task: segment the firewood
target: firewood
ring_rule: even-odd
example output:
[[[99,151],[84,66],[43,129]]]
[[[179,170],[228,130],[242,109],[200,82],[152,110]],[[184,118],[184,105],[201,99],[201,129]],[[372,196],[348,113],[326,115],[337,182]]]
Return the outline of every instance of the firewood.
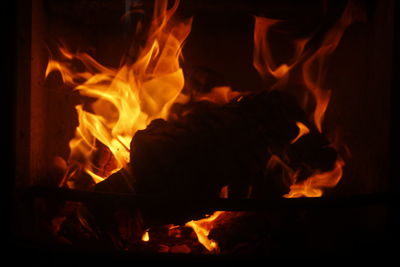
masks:
[[[333,167],[336,157],[336,151],[330,147],[326,137],[317,132],[306,119],[306,115],[288,95],[274,91],[264,92],[248,95],[224,105],[203,101],[181,105],[178,113],[168,121],[158,119],[151,122],[146,129],[137,132],[131,142],[131,155],[128,174],[124,176],[119,172],[96,186],[96,190],[116,192],[129,192],[157,197],[178,196],[189,199],[194,197],[205,198],[216,198],[223,186],[229,185],[229,197],[242,198],[248,194],[248,187],[262,183],[266,186],[277,186],[279,194],[283,194],[279,180],[269,183],[264,176],[267,161],[273,155],[278,155],[294,168],[302,168],[308,173],[317,169],[326,170]],[[296,124],[299,120],[311,129],[311,133],[301,138],[294,144],[290,143],[297,135],[299,130]],[[257,190],[258,196],[262,196],[264,192]]]

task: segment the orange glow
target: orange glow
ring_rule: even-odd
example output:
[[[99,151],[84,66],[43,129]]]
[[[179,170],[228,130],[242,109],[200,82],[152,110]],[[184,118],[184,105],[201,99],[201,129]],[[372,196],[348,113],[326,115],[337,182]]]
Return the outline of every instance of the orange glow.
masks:
[[[272,55],[268,41],[268,35],[272,28],[277,26],[281,21],[272,19],[260,17],[255,17],[254,42],[253,65],[261,77],[265,79],[271,77],[276,79],[275,83],[270,89],[274,89],[278,88],[284,90],[290,73],[295,68],[301,72],[301,81],[304,86],[305,91],[310,94],[304,94],[304,98],[299,100],[304,110],[309,110],[308,116],[310,121],[314,124],[317,130],[322,134],[324,117],[330,101],[332,90],[324,88],[325,77],[328,69],[327,61],[329,57],[336,49],[344,33],[350,24],[356,19],[361,17],[357,9],[350,1],[339,20],[326,32],[316,48],[311,48],[315,45],[315,40],[310,37],[294,41],[294,52],[292,57],[289,61],[278,66],[274,63],[274,59]],[[338,159],[333,170],[325,173],[317,173],[307,178],[304,182],[296,183],[298,172],[292,169],[276,156],[272,156],[267,165],[267,169],[277,165],[282,166],[285,173],[282,178],[289,177],[291,182],[290,192],[284,196],[289,198],[298,197],[314,197],[321,196],[324,188],[334,187],[341,179],[345,162],[340,158]],[[302,123],[296,122],[299,132],[297,136],[291,141],[291,145],[303,136],[309,132],[309,129]],[[306,45],[312,40],[314,44],[310,46]]]
[[[290,63],[282,64],[277,67],[274,61],[268,40],[268,33],[272,27],[280,22],[280,20],[271,19],[263,17],[259,17],[255,16],[254,39],[253,65],[258,72],[263,78],[267,78],[268,76],[272,76],[279,80],[281,80],[287,76],[289,72],[295,65],[304,49],[305,44],[308,39],[297,40],[295,43],[295,49],[293,57]]]
[[[297,127],[299,128],[299,132],[297,136],[291,141],[291,144],[295,143],[298,139],[305,135],[309,133],[310,131],[307,126],[306,127],[303,123],[299,122],[296,122]]]
[[[212,88],[211,92],[203,94],[199,94],[194,97],[195,102],[196,101],[207,101],[212,102],[218,104],[224,104],[228,103],[234,98],[242,95],[242,93],[236,91],[232,91],[231,87],[227,86],[219,86],[221,87],[216,87]]]
[[[270,48],[267,40],[269,28],[279,22],[278,20],[261,17],[255,17],[254,34],[254,44],[253,61],[253,65],[260,75],[265,78],[271,75],[276,78],[282,78],[288,73],[289,69],[288,65],[284,64],[279,66],[275,66]]]
[[[228,199],[226,198],[228,198],[229,188],[227,184],[226,186],[222,187],[220,193],[219,197],[222,198]]]
[[[328,31],[317,50],[306,60],[302,66],[303,80],[307,90],[311,93],[315,101],[315,107],[312,116],[312,120],[319,132],[323,133],[322,125],[325,113],[329,103],[331,95],[331,90],[321,88],[327,72],[327,59],[336,49],[345,31],[354,19],[355,13],[353,7],[350,3],[346,8],[338,22]],[[330,171],[322,173],[316,173],[302,182],[296,184],[296,177],[292,177],[293,183],[290,187],[290,192],[283,196],[287,198],[308,197],[318,197],[322,196],[324,188],[331,188],[337,185],[342,176],[345,163],[340,156],[336,161],[334,169]],[[304,105],[307,105],[307,98]]]
[[[309,91],[314,96],[315,102],[315,108],[313,116],[313,120],[318,130],[322,133],[322,124],[325,112],[329,103],[331,95],[331,90],[323,89],[323,84],[327,71],[327,59],[336,49],[345,31],[355,18],[355,11],[350,1],[337,23],[326,33],[325,37],[319,47],[304,63],[302,67],[303,71],[303,77],[304,83]]]
[[[213,229],[215,220],[225,212],[221,211],[215,211],[211,216],[195,221],[193,220],[186,223],[185,226],[191,227],[194,231],[196,234],[199,241],[207,250],[211,252],[217,253],[219,252],[219,248],[217,242],[208,238],[211,229]]]
[[[143,234],[141,239],[143,242],[147,242],[150,241],[149,233],[149,229],[147,229]]]
[[[308,178],[304,181],[300,183],[296,183],[290,186],[290,192],[284,195],[285,198],[312,197],[318,197],[322,196],[323,192],[322,188],[331,188],[337,185],[341,178],[343,173],[343,168],[345,164],[343,160],[339,158],[336,162],[334,169],[328,172],[321,173],[317,173]]]
[[[355,15],[353,7],[351,3],[349,3],[338,22],[325,34],[324,38],[319,46],[315,51],[310,49],[306,50],[305,47],[311,39],[311,37],[300,39],[294,41],[294,52],[292,57],[289,61],[278,66],[274,63],[274,59],[268,41],[268,34],[272,28],[280,23],[280,20],[271,19],[263,17],[255,17],[254,40],[253,65],[262,78],[266,79],[271,76],[278,80],[272,88],[283,88],[287,81],[291,70],[296,66],[300,65],[304,85],[307,91],[311,93],[312,99],[305,96],[303,100],[304,109],[311,104],[309,101],[315,101],[315,106],[310,117],[319,131],[322,132],[322,122],[331,97],[331,90],[323,88],[323,84],[327,70],[327,59],[336,49],[345,31],[354,19]]]
[[[102,65],[89,55],[85,53],[71,53],[63,46],[59,47],[60,60],[50,59],[46,71],[46,78],[52,71],[58,71],[61,75],[63,82],[72,86],[82,95],[96,99],[92,104],[90,112],[82,105],[76,105],[79,125],[76,129],[75,137],[69,142],[70,152],[68,165],[79,164],[83,170],[91,176],[96,183],[101,181],[113,173],[126,166],[130,157],[129,149],[131,140],[136,131],[143,129],[155,118],[167,118],[169,109],[182,90],[184,83],[183,73],[179,63],[183,43],[191,29],[191,19],[180,23],[172,23],[171,18],[177,9],[178,1],[168,11],[167,6],[167,1],[156,1],[153,16],[146,43],[140,50],[136,61],[132,63],[128,57],[124,58],[124,63],[117,69],[110,68]],[[100,175],[93,161],[94,154],[98,151],[98,142],[104,144],[111,152],[115,161],[114,168]],[[86,69],[79,72],[73,69],[73,60],[83,63]]]

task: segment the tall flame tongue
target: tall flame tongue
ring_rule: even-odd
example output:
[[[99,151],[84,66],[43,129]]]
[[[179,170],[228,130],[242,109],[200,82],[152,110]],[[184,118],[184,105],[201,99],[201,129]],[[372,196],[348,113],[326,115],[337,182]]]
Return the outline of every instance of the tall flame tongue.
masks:
[[[297,40],[294,44],[294,52],[292,58],[288,63],[277,66],[274,62],[267,39],[269,31],[281,21],[262,17],[255,17],[254,40],[253,65],[260,75],[265,79],[272,78],[276,80],[275,84],[270,89],[283,89],[287,82],[290,72],[295,68],[301,70],[304,88],[309,92],[312,98],[305,96],[302,102],[304,110],[309,110],[309,107],[315,103],[311,113],[308,115],[318,131],[323,132],[322,125],[325,113],[329,103],[331,95],[331,90],[322,88],[327,69],[327,60],[330,54],[334,52],[347,28],[354,21],[355,9],[350,1],[344,11],[341,17],[336,23],[324,36],[317,49],[311,50],[311,42],[316,40],[309,38]],[[316,197],[322,195],[322,188],[335,187],[341,178],[345,163],[339,156],[332,171],[314,174],[301,183],[296,183],[297,173],[293,170],[288,170],[292,175],[292,179],[293,183],[290,187],[290,192],[283,196],[289,198],[306,196],[307,197]],[[293,143],[299,139],[301,135],[307,134],[309,130],[303,128],[306,127],[298,122],[299,134],[292,142]]]
[[[95,182],[99,182],[126,165],[129,160],[129,153],[130,141],[137,130],[144,129],[150,121],[156,118],[166,118],[170,107],[182,90],[184,83],[183,72],[179,64],[182,45],[191,30],[191,19],[180,23],[172,23],[172,18],[178,6],[177,0],[171,9],[167,9],[167,1],[156,1],[152,21],[145,44],[141,49],[135,61],[130,63],[128,57],[123,61],[127,62],[117,69],[108,68],[102,65],[86,53],[72,53],[60,45],[61,60],[50,59],[46,71],[46,76],[53,71],[59,71],[64,82],[75,87],[82,95],[97,99],[91,106],[91,111],[85,110],[83,105],[76,105],[79,121],[74,138],[70,142],[69,170],[65,175],[63,183],[78,169],[82,169],[92,177]],[[93,161],[99,150],[99,142],[111,152],[113,160],[110,161],[107,171],[100,170]],[[85,71],[74,71],[72,61],[79,61],[85,66]]]

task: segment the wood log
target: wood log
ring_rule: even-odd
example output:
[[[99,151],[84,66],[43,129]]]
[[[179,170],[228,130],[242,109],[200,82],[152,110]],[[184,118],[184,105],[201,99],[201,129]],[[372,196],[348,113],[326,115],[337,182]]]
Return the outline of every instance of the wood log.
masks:
[[[277,155],[293,168],[301,169],[305,176],[316,170],[326,170],[333,167],[337,154],[329,145],[329,141],[307,122],[305,113],[298,107],[292,98],[276,91],[263,92],[245,96],[224,105],[220,105],[203,101],[182,105],[178,113],[168,121],[158,119],[151,122],[146,129],[137,132],[131,142],[131,157],[128,169],[110,176],[107,180],[96,185],[96,191],[132,193],[157,197],[179,196],[185,199],[196,198],[217,198],[222,187],[229,185],[229,198],[248,198],[248,187],[258,187],[251,197],[259,198],[283,195],[289,190],[280,177],[265,176],[266,163],[272,155]],[[310,129],[311,133],[301,138],[294,144],[290,142],[297,136],[299,129],[295,124],[300,121]]]

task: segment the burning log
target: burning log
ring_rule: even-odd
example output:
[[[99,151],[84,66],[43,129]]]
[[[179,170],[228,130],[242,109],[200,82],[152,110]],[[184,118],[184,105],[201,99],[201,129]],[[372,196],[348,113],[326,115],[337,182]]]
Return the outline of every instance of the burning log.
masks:
[[[263,184],[262,188],[270,186],[278,187],[270,191],[282,195],[287,189],[280,177],[276,177],[277,181],[265,181],[266,164],[273,154],[285,160],[288,165],[300,170],[299,180],[304,179],[311,173],[317,170],[325,171],[333,168],[336,158],[336,151],[329,146],[328,140],[307,122],[306,115],[289,96],[276,91],[264,92],[239,97],[224,105],[203,101],[180,105],[179,112],[168,121],[158,119],[151,122],[146,129],[137,132],[131,142],[131,155],[128,175],[125,170],[118,172],[96,186],[96,190],[112,192],[128,192],[159,197],[170,196],[213,198],[218,197],[221,187],[229,185],[229,198],[241,198],[248,197],[248,188]],[[295,122],[301,122],[309,128],[311,132],[299,138],[295,143],[291,143],[300,132]],[[256,198],[265,196],[265,191],[257,189],[251,196]]]

